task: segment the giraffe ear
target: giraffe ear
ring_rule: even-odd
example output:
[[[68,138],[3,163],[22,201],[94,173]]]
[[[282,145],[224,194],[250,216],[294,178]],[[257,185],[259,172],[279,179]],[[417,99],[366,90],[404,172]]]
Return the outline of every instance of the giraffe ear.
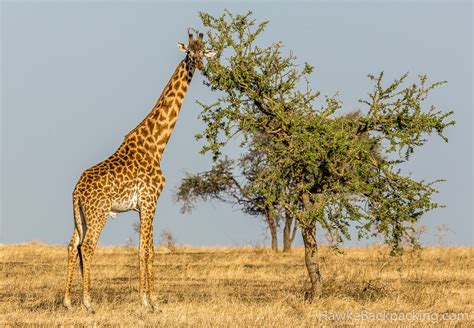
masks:
[[[208,58],[211,58],[215,56],[216,54],[216,52],[209,50],[205,50],[204,52],[204,56]]]
[[[188,49],[187,48],[183,43],[178,43],[177,46],[179,50],[183,52],[187,52]]]

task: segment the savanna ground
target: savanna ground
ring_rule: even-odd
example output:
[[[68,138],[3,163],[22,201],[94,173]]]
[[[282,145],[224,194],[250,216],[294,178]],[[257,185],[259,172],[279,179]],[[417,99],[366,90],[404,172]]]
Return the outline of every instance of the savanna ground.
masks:
[[[132,247],[99,247],[93,260],[92,273],[92,293],[96,314],[88,314],[80,303],[80,274],[78,268],[75,274],[73,309],[70,313],[61,306],[66,267],[66,247],[34,243],[17,245],[0,245],[0,326],[239,326],[295,327],[302,326],[361,326],[376,327],[387,326],[420,327],[443,326],[474,327],[474,247],[427,248],[417,253],[407,253],[401,257],[390,257],[388,248],[380,246],[344,249],[345,255],[338,255],[323,247],[320,253],[325,284],[323,298],[308,304],[304,300],[304,287],[308,282],[303,260],[303,248],[298,248],[288,253],[274,253],[266,248],[198,248],[182,246],[156,248],[155,265],[156,282],[162,313],[149,313],[141,307],[138,295],[138,251]],[[404,320],[403,315],[412,316],[410,320]]]

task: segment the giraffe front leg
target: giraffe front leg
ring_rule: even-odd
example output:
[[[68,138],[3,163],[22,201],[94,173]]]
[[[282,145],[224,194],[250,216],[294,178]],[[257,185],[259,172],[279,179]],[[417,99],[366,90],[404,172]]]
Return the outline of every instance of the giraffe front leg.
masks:
[[[140,265],[139,269],[140,273],[139,288],[142,304],[147,308],[153,310],[155,306],[154,305],[155,300],[153,294],[154,287],[153,276],[153,255],[154,250],[153,243],[153,219],[156,206],[156,200],[151,200],[148,202],[142,202],[140,210],[140,236],[139,257]]]
[[[152,210],[151,225],[149,243],[149,253],[147,259],[147,276],[148,298],[151,303],[152,310],[160,313],[161,311],[158,306],[158,301],[155,293],[154,276],[154,270],[153,266],[154,260],[153,230],[153,219],[156,208],[156,203],[164,187],[165,179],[160,170],[161,176],[161,182],[158,187],[156,198],[152,199],[152,204],[154,205]]]
[[[151,305],[151,309],[156,312],[161,312],[161,311],[158,306],[158,303],[154,288],[154,271],[153,267],[154,259],[154,250],[153,239],[153,235],[152,233],[150,240],[149,253],[147,259],[147,289],[148,287],[147,293],[148,299]]]
[[[142,302],[142,304],[147,308],[151,307],[150,306],[146,293],[146,266],[147,252],[148,246],[146,245],[145,238],[146,238],[141,228],[140,235],[139,258],[139,291]]]

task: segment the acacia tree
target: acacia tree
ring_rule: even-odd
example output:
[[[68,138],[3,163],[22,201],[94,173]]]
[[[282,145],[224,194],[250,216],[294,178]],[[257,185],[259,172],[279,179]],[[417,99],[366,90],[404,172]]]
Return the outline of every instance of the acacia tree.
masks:
[[[235,135],[241,135],[243,148],[251,144],[265,155],[265,164],[255,177],[250,189],[285,209],[299,221],[305,248],[305,261],[312,287],[306,295],[309,299],[320,296],[322,292],[321,276],[317,255],[316,226],[323,228],[334,237],[335,247],[351,236],[347,230],[351,226],[356,229],[358,238],[370,237],[374,234],[382,235],[394,254],[401,250],[401,241],[405,239],[413,246],[419,246],[413,231],[413,223],[418,221],[424,213],[440,206],[432,200],[436,182],[419,181],[401,172],[399,165],[409,160],[416,148],[423,145],[431,134],[435,133],[445,140],[444,129],[455,122],[449,119],[453,112],[442,113],[433,107],[426,109],[424,103],[429,93],[444,82],[428,84],[426,76],[419,76],[419,83],[406,85],[407,73],[389,84],[383,81],[383,73],[368,76],[375,86],[366,99],[361,100],[360,112],[344,116],[341,103],[334,97],[326,97],[324,101],[320,101],[319,93],[311,89],[307,80],[313,69],[307,62],[299,68],[294,55],[283,55],[282,43],[275,43],[265,47],[258,46],[256,40],[266,27],[268,22],[257,23],[250,14],[234,15],[227,11],[218,18],[205,13],[199,13],[203,23],[208,29],[208,43],[217,54],[208,64],[204,71],[208,86],[220,96],[213,104],[200,104],[202,108],[201,117],[206,124],[205,130],[198,137],[206,140],[202,153],[211,152],[215,160],[220,159],[222,149]],[[253,138],[262,135],[266,138]]]

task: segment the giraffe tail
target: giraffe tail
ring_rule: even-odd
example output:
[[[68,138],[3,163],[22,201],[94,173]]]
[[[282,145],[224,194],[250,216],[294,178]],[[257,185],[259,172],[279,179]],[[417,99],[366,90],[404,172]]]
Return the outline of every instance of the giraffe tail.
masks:
[[[84,239],[84,237],[86,230],[86,226],[83,211],[80,202],[79,198],[75,195],[73,197],[73,207],[74,215],[75,229],[77,230],[79,237],[79,242],[77,247],[79,259],[80,269],[82,273],[83,270],[83,258],[80,245],[81,246]]]

